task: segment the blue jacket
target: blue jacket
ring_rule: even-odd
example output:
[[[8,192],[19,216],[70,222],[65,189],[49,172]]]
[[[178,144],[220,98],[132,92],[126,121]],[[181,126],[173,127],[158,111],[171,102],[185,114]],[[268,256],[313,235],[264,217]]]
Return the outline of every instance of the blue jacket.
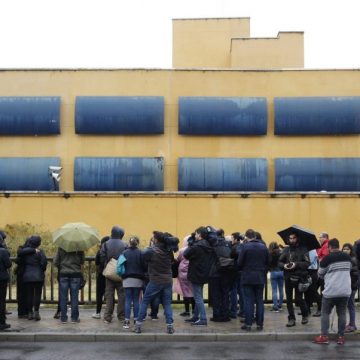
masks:
[[[125,274],[121,276],[124,280],[125,279],[129,277],[134,278],[144,279],[145,271],[146,273],[147,268],[144,262],[142,253],[140,249],[131,247],[126,250],[125,250],[123,254],[126,259],[125,266]]]
[[[260,285],[266,283],[266,274],[268,270],[269,262],[269,254],[267,249],[265,245],[260,240],[254,239],[245,244],[244,245],[239,253],[238,260],[238,266],[242,272],[241,277],[241,283],[244,285]]]

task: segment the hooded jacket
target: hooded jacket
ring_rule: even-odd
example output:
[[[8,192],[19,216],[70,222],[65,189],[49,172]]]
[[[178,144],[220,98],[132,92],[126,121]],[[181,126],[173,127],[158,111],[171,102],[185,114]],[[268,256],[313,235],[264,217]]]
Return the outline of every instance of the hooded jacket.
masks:
[[[27,246],[23,248],[18,251],[18,261],[22,263],[24,267],[24,270],[22,280],[24,282],[43,282],[45,278],[45,273],[47,265],[47,260],[45,254],[42,250],[36,253],[36,249],[40,245],[41,241],[40,237],[36,236],[31,236],[27,242]]]
[[[188,276],[187,277],[190,282],[197,284],[204,284],[208,282],[210,274],[212,268],[216,262],[217,258],[214,250],[206,239],[202,239],[197,241],[191,246],[186,249],[183,254],[185,258],[189,260]]]

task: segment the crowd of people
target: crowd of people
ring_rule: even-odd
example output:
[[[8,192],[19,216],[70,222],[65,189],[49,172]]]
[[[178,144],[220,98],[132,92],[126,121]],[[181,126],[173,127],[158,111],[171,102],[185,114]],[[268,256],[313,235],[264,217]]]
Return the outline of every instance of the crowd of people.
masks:
[[[134,235],[124,242],[125,229],[115,225],[111,230],[111,235],[103,238],[95,258],[97,267],[96,282],[96,310],[92,317],[108,324],[113,321],[115,304],[115,290],[117,294],[116,318],[122,321],[124,330],[132,328],[135,333],[141,333],[144,321],[150,308],[149,317],[157,320],[160,303],[164,310],[167,334],[175,333],[172,306],[173,291],[183,298],[184,310],[180,315],[193,328],[207,326],[208,322],[203,295],[204,285],[208,284],[209,302],[212,308],[212,315],[209,320],[215,322],[227,322],[240,317],[242,330],[250,332],[254,323],[258,332],[264,329],[264,289],[269,272],[272,291],[272,312],[282,312],[285,291],[288,316],[287,327],[297,326],[294,304],[300,308],[301,324],[306,325],[310,315],[321,318],[321,334],[315,338],[314,343],[328,344],[329,319],[332,308],[336,307],[338,318],[338,344],[344,344],[344,333],[356,331],[355,312],[355,295],[359,285],[360,239],[355,244],[345,243],[341,249],[338,239],[330,239],[325,231],[319,235],[320,249],[308,249],[300,240],[301,235],[295,230],[288,234],[287,247],[272,241],[267,247],[260,234],[252,229],[247,230],[243,236],[238,231],[226,237],[223,230],[207,226],[201,226],[183,240],[182,247],[178,248],[178,239],[168,232],[153,231],[149,246],[143,250],[139,249],[140,239]],[[41,238],[33,234],[18,248],[16,261],[18,317],[37,321],[41,320],[39,309],[47,264],[46,256],[41,247]],[[54,258],[54,265],[58,268],[59,304],[55,317],[63,324],[68,324],[68,302],[70,297],[70,322],[80,323],[78,297],[83,281],[83,266],[85,257],[83,251],[67,252],[59,247]],[[0,330],[7,330],[5,298],[11,263],[5,242],[6,234],[0,230]],[[104,277],[103,272],[112,259],[118,260],[123,258],[124,270],[120,278]],[[105,301],[105,311],[100,315]]]

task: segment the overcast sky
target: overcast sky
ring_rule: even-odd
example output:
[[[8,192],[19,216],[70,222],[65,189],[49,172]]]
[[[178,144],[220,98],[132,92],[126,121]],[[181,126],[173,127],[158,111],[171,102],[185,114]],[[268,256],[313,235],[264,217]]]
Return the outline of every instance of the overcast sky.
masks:
[[[360,68],[360,0],[207,0],[0,0],[0,68],[172,68],[172,18],[247,17],[251,17],[251,37],[275,37],[279,31],[305,31],[305,68]]]

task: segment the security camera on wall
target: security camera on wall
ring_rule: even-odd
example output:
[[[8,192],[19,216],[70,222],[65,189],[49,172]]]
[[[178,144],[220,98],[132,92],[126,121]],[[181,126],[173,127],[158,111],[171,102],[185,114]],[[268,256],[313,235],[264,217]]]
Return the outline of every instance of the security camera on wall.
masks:
[[[49,166],[48,171],[49,169],[49,176],[52,178],[54,187],[53,191],[58,191],[59,189],[59,183],[61,179],[61,175],[62,167],[58,166]]]

